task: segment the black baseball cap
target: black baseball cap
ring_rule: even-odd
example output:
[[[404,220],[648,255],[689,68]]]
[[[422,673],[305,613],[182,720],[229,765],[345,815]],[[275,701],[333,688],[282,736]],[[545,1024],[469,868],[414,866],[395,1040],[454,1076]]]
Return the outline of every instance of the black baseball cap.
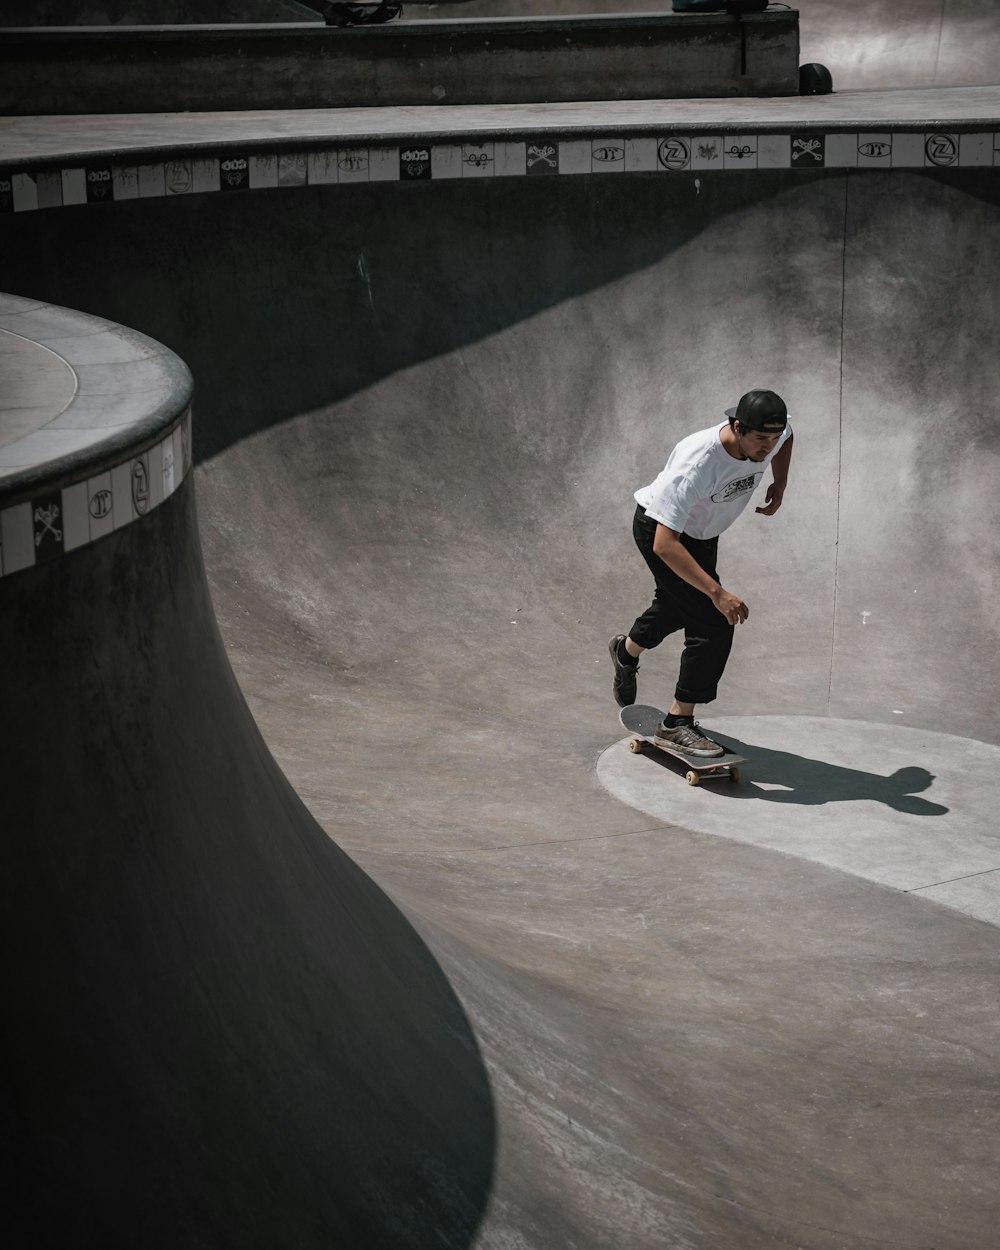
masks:
[[[725,415],[731,420],[739,420],[742,427],[747,430],[766,432],[782,432],[787,424],[787,409],[783,400],[774,391],[763,389],[753,389],[742,396],[737,407],[725,410]]]

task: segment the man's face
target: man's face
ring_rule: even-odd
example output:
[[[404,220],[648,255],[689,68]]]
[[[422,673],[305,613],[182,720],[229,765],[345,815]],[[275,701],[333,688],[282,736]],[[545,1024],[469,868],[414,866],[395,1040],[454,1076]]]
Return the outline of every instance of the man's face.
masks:
[[[768,431],[746,431],[741,426],[737,435],[741,451],[747,458],[756,462],[761,462],[774,450],[783,432],[782,430]]]

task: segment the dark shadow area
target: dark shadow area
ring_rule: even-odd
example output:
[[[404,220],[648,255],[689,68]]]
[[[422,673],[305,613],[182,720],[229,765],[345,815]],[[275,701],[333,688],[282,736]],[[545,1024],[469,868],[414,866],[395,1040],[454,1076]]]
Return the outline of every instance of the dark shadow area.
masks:
[[[345,398],[401,370],[488,337],[561,302],[655,264],[721,219],[791,189],[858,175],[858,170],[729,172],[501,178],[398,185],[368,184],[181,196],[22,213],[6,218],[0,242],[4,290],[93,313],[142,331],[174,350],[192,369],[196,390],[195,455],[202,461],[249,435]],[[991,170],[938,171],[928,175],[993,204],[1000,194]],[[616,330],[595,328],[594,352],[605,351]],[[678,324],[664,329],[683,341],[683,307],[678,306]],[[775,247],[780,246],[780,223],[775,222]]]
[[[0,251],[5,290],[107,317],[150,335],[177,352],[193,371],[196,392],[195,455],[209,459],[240,439],[322,406],[334,404],[396,372],[490,336],[566,300],[654,264],[721,218],[794,186],[843,177],[843,171],[728,171],[712,174],[501,178],[392,186],[369,184],[176,197],[21,214],[6,220]],[[595,327],[594,352],[604,351],[616,331]]]
[[[7,1088],[4,1131],[8,1189],[4,1223],[17,1246],[235,1250],[469,1247],[491,1188],[496,1132],[490,1084],[470,1022],[439,964],[397,906],[323,833],[268,754],[229,669],[211,610],[197,537],[191,482],[138,523],[48,565],[0,580],[0,647],[17,660],[4,683],[5,745],[0,760],[4,812],[2,926],[5,972]]]
[[[792,753],[766,748],[714,731],[711,736],[730,751],[749,759],[750,763],[743,766],[741,780],[737,785],[721,779],[707,782],[728,798],[813,806],[834,802],[868,800],[880,802],[898,812],[923,816],[943,816],[951,809],[919,797],[919,793],[931,788],[935,775],[919,765],[902,768],[887,776],[833,764]],[[645,753],[664,767],[683,773],[685,767],[662,752],[652,748]],[[754,783],[780,785],[782,790],[764,790]]]

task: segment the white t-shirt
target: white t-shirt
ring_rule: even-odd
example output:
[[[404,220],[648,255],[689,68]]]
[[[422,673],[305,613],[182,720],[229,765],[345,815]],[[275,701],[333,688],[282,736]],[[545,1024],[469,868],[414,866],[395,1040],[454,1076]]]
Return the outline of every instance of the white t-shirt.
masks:
[[[634,497],[651,518],[671,529],[697,539],[709,539],[718,536],[734,522],[746,506],[775,454],[791,435],[791,424],[787,424],[773,451],[763,461],[739,460],[730,455],[721,442],[721,433],[728,424],[722,423],[687,436],[675,446],[664,468],[654,482],[636,492]]]

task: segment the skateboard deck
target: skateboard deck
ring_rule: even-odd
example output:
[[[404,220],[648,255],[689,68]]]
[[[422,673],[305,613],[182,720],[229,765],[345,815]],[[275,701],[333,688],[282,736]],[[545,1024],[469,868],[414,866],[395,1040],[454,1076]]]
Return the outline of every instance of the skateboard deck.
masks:
[[[638,754],[648,745],[677,760],[687,767],[686,779],[689,785],[698,785],[702,780],[726,778],[734,782],[739,781],[741,767],[750,760],[727,750],[722,755],[707,757],[689,755],[679,749],[655,740],[655,734],[665,715],[660,709],[647,705],[637,704],[620,709],[621,724],[634,735],[629,744],[630,750]]]

